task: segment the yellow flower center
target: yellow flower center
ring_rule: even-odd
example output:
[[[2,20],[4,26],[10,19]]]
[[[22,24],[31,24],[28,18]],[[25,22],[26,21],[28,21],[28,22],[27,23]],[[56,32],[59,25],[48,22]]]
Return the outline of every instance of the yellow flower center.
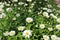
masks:
[[[11,34],[14,34],[14,32],[11,32]]]
[[[46,15],[45,13],[44,15]]]
[[[44,38],[47,39],[47,37]]]
[[[29,32],[26,32],[26,35],[29,35]]]
[[[58,20],[59,21],[60,23],[60,20]]]
[[[57,27],[60,28],[60,26]]]
[[[8,32],[5,33],[8,35]]]
[[[30,20],[29,18],[28,22],[32,21]]]
[[[20,27],[20,31],[21,30],[24,28]]]

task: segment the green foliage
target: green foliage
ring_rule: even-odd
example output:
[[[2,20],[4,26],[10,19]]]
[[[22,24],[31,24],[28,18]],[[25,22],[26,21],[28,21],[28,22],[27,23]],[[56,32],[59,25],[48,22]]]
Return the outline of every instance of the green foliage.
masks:
[[[26,0],[19,0],[18,2],[12,2],[12,0],[11,0],[11,3],[10,4],[8,0],[1,0],[4,3],[6,1],[8,5],[9,4],[10,6],[4,5],[4,8],[3,9],[4,9],[4,12],[6,14],[6,17],[5,18],[3,18],[2,19],[0,18],[0,36],[1,36],[1,40],[44,40],[42,39],[43,38],[43,35],[57,35],[58,37],[60,37],[60,31],[59,31],[56,29],[56,26],[57,24],[60,24],[56,22],[56,19],[53,18],[53,17],[46,18],[45,16],[44,17],[42,13],[45,12],[45,10],[43,10],[43,8],[48,8],[47,5],[49,5],[49,4],[52,5],[52,8],[50,8],[51,9],[54,10],[53,12],[49,13],[48,14],[50,15],[50,14],[53,13],[54,15],[57,15],[58,14],[58,16],[57,16],[59,19],[60,15],[59,12],[56,11],[60,9],[56,5],[55,3],[54,0],[47,0],[46,2],[45,0],[32,0],[32,2],[28,2]],[[25,30],[32,30],[32,36],[30,38],[25,38],[25,37],[23,37],[22,33],[23,31],[21,32],[21,31],[18,31],[17,27],[18,28],[18,26],[25,26]],[[8,32],[12,30],[15,30],[16,31],[16,34],[15,35],[11,37],[11,36],[5,36],[3,34],[5,31],[8,31]],[[33,18],[33,22],[32,23],[27,23],[26,20],[27,17],[30,17]],[[39,27],[40,24],[45,24],[46,27],[44,29],[42,29]],[[7,8],[9,8],[9,7],[13,9],[12,11],[6,11]],[[52,27],[53,28],[53,31],[50,31],[48,30],[48,27]],[[24,4],[21,5],[21,4],[20,5],[18,4],[19,2],[23,2]],[[19,17],[16,17],[16,14],[18,14],[18,13],[21,15]],[[34,3],[34,5],[33,8],[31,8],[31,4]],[[14,17],[16,18],[16,20],[13,20]],[[39,25],[36,27],[36,25]],[[29,10],[31,10],[31,12]],[[39,12],[40,14],[38,14]],[[41,2],[41,3],[40,3]],[[55,9],[55,10],[54,9]],[[42,12],[41,11],[42,11]],[[40,12],[41,12],[41,13]]]

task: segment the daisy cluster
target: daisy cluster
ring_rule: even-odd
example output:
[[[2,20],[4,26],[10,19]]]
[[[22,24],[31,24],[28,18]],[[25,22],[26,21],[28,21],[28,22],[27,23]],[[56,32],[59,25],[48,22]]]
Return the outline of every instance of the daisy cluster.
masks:
[[[58,1],[56,0],[52,0],[54,1],[50,0],[5,0],[7,1],[3,0],[0,2],[0,40],[60,40],[60,4],[59,0]]]

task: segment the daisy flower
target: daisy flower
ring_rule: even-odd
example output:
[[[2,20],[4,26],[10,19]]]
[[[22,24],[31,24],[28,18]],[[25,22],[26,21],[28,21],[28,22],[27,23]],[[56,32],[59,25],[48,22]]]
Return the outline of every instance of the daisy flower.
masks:
[[[48,16],[48,13],[47,12],[43,12],[43,16]]]
[[[44,24],[40,24],[39,26],[42,30],[43,28],[44,30],[45,26]]]
[[[33,22],[33,18],[28,17],[27,19],[26,17],[26,22],[30,23]]]
[[[57,36],[55,35],[51,35],[51,38],[52,40],[56,40]]]
[[[26,1],[31,2],[33,0],[28,0]]]
[[[7,30],[4,34],[3,32],[4,36],[8,36],[9,34],[9,32]]]
[[[57,22],[60,23],[60,18],[57,18]]]
[[[47,8],[43,8],[43,10],[47,10]]]
[[[1,13],[0,16],[0,18],[5,18],[6,16],[6,14],[5,13]]]
[[[49,36],[45,35],[43,35],[43,39],[45,40],[49,40]]]
[[[56,25],[56,27],[59,31],[60,29],[60,24]]]
[[[13,17],[12,20],[16,20],[16,17]]]
[[[57,19],[57,16],[53,16],[54,19]]]
[[[51,15],[54,19],[58,19],[56,18],[58,17],[53,14],[50,14],[50,17]]]
[[[51,13],[50,16],[54,16],[55,15]]]
[[[49,31],[53,31],[53,28],[48,28]]]
[[[0,3],[0,8],[3,8],[4,6],[4,5],[1,1]]]
[[[47,4],[48,8],[52,8],[52,5],[48,4],[48,6]]]
[[[26,30],[23,32],[23,36],[29,38],[30,38],[31,35],[32,37],[32,32],[30,30]]]
[[[12,8],[6,8],[7,13],[8,12],[11,12],[12,10]]]
[[[4,12],[3,11],[2,7],[1,9],[0,7],[0,13]]]
[[[12,0],[12,2],[18,2],[18,0]]]
[[[47,9],[47,12],[52,12],[52,10],[51,9]]]
[[[20,16],[19,12],[17,15],[16,13],[16,17],[19,17]]]
[[[14,36],[15,35],[15,31],[10,31],[9,34],[10,36]]]
[[[6,17],[6,14],[4,13],[1,14],[3,19],[4,18]]]
[[[2,15],[0,15],[0,18],[2,18]]]
[[[47,17],[48,19],[49,17],[49,16],[47,12],[43,12],[43,16]]]
[[[25,26],[19,26],[18,29],[19,31],[23,31],[25,28]]]
[[[21,5],[25,4],[22,2],[17,3],[20,5]]]
[[[6,3],[5,6],[10,6],[10,4]]]

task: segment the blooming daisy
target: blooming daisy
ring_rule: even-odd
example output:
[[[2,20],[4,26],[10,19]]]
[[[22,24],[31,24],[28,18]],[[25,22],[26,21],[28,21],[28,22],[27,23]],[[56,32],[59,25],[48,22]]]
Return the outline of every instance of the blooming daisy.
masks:
[[[15,35],[15,31],[10,31],[9,34],[10,36],[14,36]]]
[[[0,8],[3,8],[4,6],[4,5],[1,1],[0,3]]]
[[[50,16],[54,16],[55,15],[51,13]]]
[[[23,32],[23,36],[29,38],[30,38],[31,35],[32,37],[32,32],[30,30],[26,30]]]
[[[52,40],[56,40],[57,36],[55,35],[51,35],[51,38]]]
[[[56,25],[56,27],[59,31],[60,29],[60,24]]]
[[[16,20],[16,17],[13,17],[12,20]]]
[[[43,16],[48,16],[48,13],[47,12],[43,12]]]
[[[18,0],[12,0],[12,2],[18,2]]]
[[[22,2],[17,3],[20,5],[21,5],[25,4]]]
[[[6,14],[5,13],[1,13],[0,16],[0,18],[5,18],[6,16]]]
[[[57,18],[57,22],[60,23],[60,18]]]
[[[10,6],[10,4],[6,3],[5,6]]]
[[[1,14],[3,19],[4,18],[6,17],[6,14],[4,13]]]
[[[57,16],[53,16],[54,19],[57,19]]]
[[[47,10],[47,8],[43,8],[43,10]]]
[[[0,15],[0,18],[2,18],[2,15]]]
[[[8,12],[11,12],[12,10],[12,8],[6,8],[7,13]]]
[[[18,29],[19,31],[23,31],[25,27],[26,26],[19,26]]]
[[[16,13],[16,17],[19,17],[20,16],[19,12],[17,15]]]
[[[39,26],[42,30],[43,28],[44,30],[45,26],[44,24],[40,24]]]
[[[58,17],[53,14],[50,14],[50,17],[51,15],[54,19],[58,19],[56,18]]]
[[[48,6],[47,4],[48,8],[52,8],[52,5],[48,4]]]
[[[53,31],[53,28],[48,28],[49,31]]]
[[[38,27],[38,25],[35,25],[35,27]]]
[[[28,0],[26,1],[31,2],[33,0]]]
[[[8,36],[9,34],[9,32],[7,30],[4,34],[3,32],[4,36]]]
[[[43,12],[43,16],[47,17],[48,19],[49,17],[49,16],[47,12]]]
[[[46,1],[48,0],[44,0]]]
[[[3,11],[2,7],[1,9],[0,7],[0,13],[4,12]]]
[[[26,17],[26,22],[30,23],[33,22],[33,18],[28,17],[27,19]]]
[[[49,36],[47,35],[43,35],[43,39],[45,40],[49,40]]]
[[[47,9],[47,12],[52,12],[52,10],[51,9]]]
[[[47,18],[51,17],[49,16],[49,15],[45,17]]]

